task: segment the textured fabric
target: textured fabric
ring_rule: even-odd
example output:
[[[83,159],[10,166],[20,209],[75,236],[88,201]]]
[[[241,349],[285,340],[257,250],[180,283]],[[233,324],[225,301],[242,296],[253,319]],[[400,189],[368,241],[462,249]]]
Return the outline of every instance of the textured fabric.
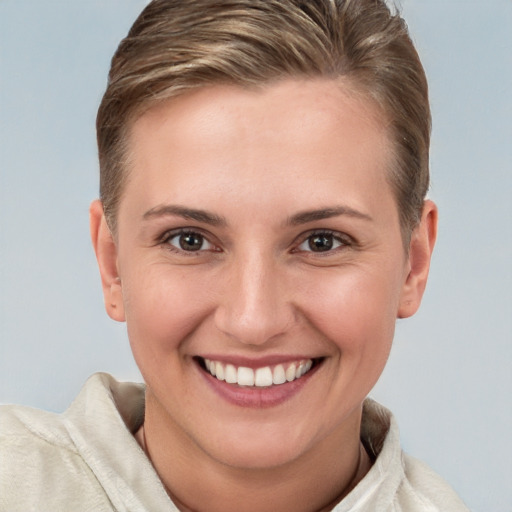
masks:
[[[151,464],[133,436],[142,423],[144,411],[144,388],[141,384],[119,383],[106,374],[95,374],[87,383],[75,401],[65,413],[58,415],[18,406],[0,407],[0,512],[117,511],[133,511],[169,512],[178,510],[169,498]],[[383,512],[432,512],[443,511],[456,512],[468,510],[446,483],[423,464],[403,454],[400,447],[397,427],[389,411],[371,400],[366,400],[363,414],[362,438],[367,448],[377,455],[374,465],[362,481],[334,510],[338,512],[374,511]]]

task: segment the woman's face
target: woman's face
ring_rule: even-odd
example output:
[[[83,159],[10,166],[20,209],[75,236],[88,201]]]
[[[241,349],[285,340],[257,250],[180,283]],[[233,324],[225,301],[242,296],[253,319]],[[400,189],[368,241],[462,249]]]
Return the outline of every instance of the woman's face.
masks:
[[[152,109],[135,122],[130,136],[131,160],[129,177],[119,208],[115,263],[120,281],[111,286],[112,317],[126,322],[135,359],[148,386],[147,417],[211,458],[234,466],[253,467],[283,464],[341,439],[357,436],[362,402],[381,374],[390,350],[396,317],[401,313],[410,265],[403,248],[397,206],[386,177],[392,155],[386,129],[373,107],[346,94],[338,82],[314,80],[281,82],[256,91],[223,85],[192,92]]]

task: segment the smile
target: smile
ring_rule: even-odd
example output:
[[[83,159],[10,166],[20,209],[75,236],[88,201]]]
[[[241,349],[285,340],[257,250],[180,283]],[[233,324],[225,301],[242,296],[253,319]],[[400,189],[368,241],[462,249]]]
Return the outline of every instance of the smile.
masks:
[[[203,360],[205,369],[214,377],[220,381],[224,381],[229,384],[233,384],[246,387],[258,387],[262,388],[289,383],[301,378],[311,370],[315,363],[313,359],[305,359],[284,364],[278,364],[274,366],[266,366],[254,369],[242,366],[238,367],[232,364],[228,364],[204,358]]]

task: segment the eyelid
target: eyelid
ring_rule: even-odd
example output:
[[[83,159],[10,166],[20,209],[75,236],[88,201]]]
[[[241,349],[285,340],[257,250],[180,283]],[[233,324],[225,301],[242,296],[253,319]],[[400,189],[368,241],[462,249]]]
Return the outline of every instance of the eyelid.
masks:
[[[166,249],[190,256],[198,255],[205,252],[222,252],[220,244],[215,241],[215,237],[210,233],[198,227],[187,226],[165,230],[156,240],[156,244],[165,246]],[[298,252],[311,253],[317,256],[326,256],[337,252],[345,247],[352,247],[358,244],[353,237],[343,232],[325,228],[314,229],[304,232],[297,236],[292,244],[292,252]],[[210,249],[202,249],[195,251],[186,251],[167,243],[170,239],[184,234],[197,234],[204,238],[214,248]],[[298,249],[304,243],[311,237],[320,235],[330,235],[342,244],[328,251],[320,252],[309,251]]]
[[[314,254],[318,256],[326,256],[337,252],[345,247],[351,247],[356,244],[355,240],[348,234],[330,229],[313,229],[300,235],[295,239],[293,252],[301,252]],[[298,249],[302,244],[306,243],[309,238],[314,236],[318,236],[321,235],[329,235],[341,243],[341,245],[328,251],[320,251],[318,252],[303,250]]]
[[[157,244],[163,246],[168,250],[188,256],[197,256],[206,252],[217,252],[219,249],[219,245],[212,240],[213,237],[210,233],[206,232],[200,228],[194,227],[181,227],[167,230],[157,238]],[[200,249],[196,251],[187,251],[170,244],[169,240],[176,237],[189,234],[195,234],[200,236],[213,247],[209,249]]]

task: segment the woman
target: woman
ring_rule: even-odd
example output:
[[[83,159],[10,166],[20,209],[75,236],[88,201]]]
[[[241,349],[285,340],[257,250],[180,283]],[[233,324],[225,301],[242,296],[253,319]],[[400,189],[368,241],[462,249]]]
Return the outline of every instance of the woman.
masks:
[[[2,471],[2,510],[267,510],[467,510],[445,483],[422,464],[402,454],[394,421],[387,410],[365,398],[382,372],[390,350],[396,318],[412,316],[420,305],[436,235],[437,209],[427,200],[430,118],[425,75],[402,20],[391,14],[383,2],[364,0],[181,2],[157,0],[148,5],[116,52],[97,121],[102,197],[91,205],[91,234],[100,269],[107,312],[116,321],[126,321],[132,351],[147,385],[118,384],[108,375],[92,377],[70,409],[61,417],[11,407],[2,418],[7,465]],[[20,485],[21,478],[31,483],[29,491]]]

